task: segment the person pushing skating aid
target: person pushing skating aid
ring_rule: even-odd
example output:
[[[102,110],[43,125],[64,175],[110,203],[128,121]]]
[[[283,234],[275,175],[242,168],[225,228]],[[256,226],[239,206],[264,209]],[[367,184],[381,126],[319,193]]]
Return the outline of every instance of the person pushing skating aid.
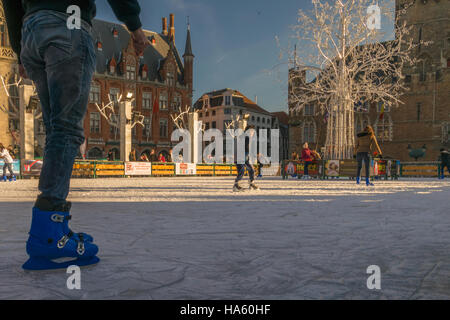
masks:
[[[96,59],[92,34],[92,21],[96,11],[95,0],[3,0],[9,35],[12,48],[19,57],[19,72],[21,76],[33,80],[40,99],[46,135],[46,141],[42,169],[39,182],[39,195],[32,210],[32,221],[26,248],[29,258],[22,268],[29,270],[40,270],[65,268],[71,265],[82,266],[98,263],[98,248],[93,242],[93,237],[84,233],[73,233],[69,227],[71,203],[67,201],[74,160],[84,139],[83,121],[87,108],[91,82],[95,68]],[[142,54],[149,42],[142,29],[139,17],[140,7],[137,0],[108,0],[117,18],[125,24],[131,33],[137,57]],[[72,29],[68,28],[69,10],[72,6],[78,6],[81,14],[81,25]],[[71,261],[59,263],[53,260],[72,257]]]

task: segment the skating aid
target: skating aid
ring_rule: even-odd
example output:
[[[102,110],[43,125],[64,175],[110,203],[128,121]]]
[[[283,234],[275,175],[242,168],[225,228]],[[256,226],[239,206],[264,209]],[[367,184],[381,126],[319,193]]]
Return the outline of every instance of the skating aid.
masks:
[[[33,208],[33,215],[31,228],[29,233],[30,235],[26,246],[27,252],[30,257],[27,262],[23,265],[23,269],[28,270],[45,270],[66,268],[71,265],[84,266],[91,265],[99,262],[99,259],[96,255],[98,251],[98,247],[91,242],[83,241],[85,239],[76,238],[72,232],[66,233],[68,229],[65,224],[69,216],[68,212],[55,212],[43,211],[37,208]],[[66,261],[60,263],[61,258]]]

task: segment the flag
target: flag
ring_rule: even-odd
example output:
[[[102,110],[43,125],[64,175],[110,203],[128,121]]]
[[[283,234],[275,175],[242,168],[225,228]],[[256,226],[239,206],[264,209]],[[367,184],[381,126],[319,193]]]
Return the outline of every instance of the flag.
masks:
[[[383,120],[385,111],[385,103],[383,102],[381,102],[381,106],[380,115],[379,119],[382,120]]]
[[[153,107],[152,113],[155,114],[159,113],[159,105],[157,97],[155,96]]]

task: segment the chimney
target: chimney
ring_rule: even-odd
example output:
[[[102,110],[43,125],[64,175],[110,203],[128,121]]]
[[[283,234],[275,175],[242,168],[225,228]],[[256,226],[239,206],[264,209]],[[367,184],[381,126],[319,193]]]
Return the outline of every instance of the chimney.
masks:
[[[171,39],[174,43],[175,39],[175,35],[174,18],[174,14],[170,14],[170,22],[169,39]]]
[[[167,35],[168,34],[167,25],[167,19],[168,18],[164,17],[162,19],[162,33],[163,35]]]

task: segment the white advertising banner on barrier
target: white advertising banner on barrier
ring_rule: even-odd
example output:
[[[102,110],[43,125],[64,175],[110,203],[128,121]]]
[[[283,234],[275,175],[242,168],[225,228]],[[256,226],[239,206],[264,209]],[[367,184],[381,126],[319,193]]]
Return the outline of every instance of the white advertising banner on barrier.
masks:
[[[188,163],[176,163],[176,175],[196,175],[196,164]]]
[[[149,162],[126,162],[125,165],[125,175],[134,176],[149,176],[152,174],[151,163]]]
[[[263,167],[262,170],[262,175],[265,176],[276,176],[280,175],[280,165],[271,165],[273,166]]]

